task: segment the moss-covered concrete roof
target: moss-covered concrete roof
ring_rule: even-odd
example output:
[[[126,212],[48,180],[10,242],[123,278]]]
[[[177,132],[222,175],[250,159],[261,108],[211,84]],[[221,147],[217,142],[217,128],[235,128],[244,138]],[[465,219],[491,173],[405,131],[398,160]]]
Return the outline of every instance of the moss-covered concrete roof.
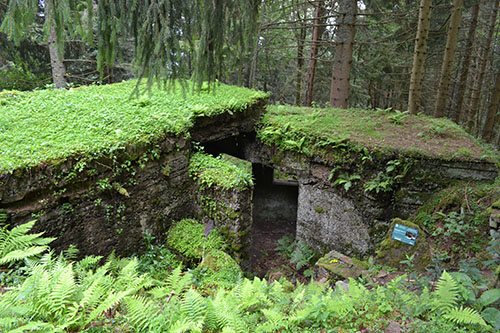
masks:
[[[80,87],[67,90],[43,90],[28,92],[4,91],[0,93],[0,173],[8,172],[20,167],[28,167],[52,160],[64,159],[78,154],[83,155],[90,154],[94,156],[120,149],[132,143],[150,142],[166,135],[182,135],[188,133],[196,117],[203,116],[214,116],[227,112],[231,113],[243,110],[267,97],[267,94],[239,87],[220,85],[213,91],[193,92],[190,82],[183,90],[178,86],[174,89],[159,89],[154,85],[150,96],[146,91],[138,98],[130,97],[137,81],[128,81],[110,85]]]
[[[460,127],[447,119],[441,118],[437,119],[425,116],[415,116],[400,112],[387,110],[333,109],[308,108],[287,106],[270,106],[258,126],[258,136],[265,143],[274,145],[283,150],[292,150],[311,155],[320,153],[327,149],[348,145],[366,148],[371,151],[378,151],[422,157],[450,160],[492,160],[491,153],[487,151]]]

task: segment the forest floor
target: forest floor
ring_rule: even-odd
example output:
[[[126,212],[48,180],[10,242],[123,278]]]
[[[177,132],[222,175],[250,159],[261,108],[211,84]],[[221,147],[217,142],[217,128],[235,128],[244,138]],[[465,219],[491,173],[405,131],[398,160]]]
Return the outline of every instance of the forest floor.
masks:
[[[276,224],[255,221],[252,230],[252,237],[253,241],[251,251],[251,269],[254,274],[262,278],[269,272],[276,269],[289,264],[287,258],[276,251],[277,241],[288,234],[295,234],[295,228],[289,224],[285,224],[280,228],[276,228]]]
[[[282,277],[286,277],[288,280],[306,283],[310,281],[310,278],[305,277],[301,271],[297,271],[295,267],[285,255],[279,253],[276,249],[278,245],[277,241],[286,236],[295,235],[295,225],[290,223],[282,223],[278,228],[276,223],[268,223],[256,221],[252,230],[252,237],[253,241],[251,249],[251,272],[255,275],[261,278],[266,278],[271,281],[278,280]]]

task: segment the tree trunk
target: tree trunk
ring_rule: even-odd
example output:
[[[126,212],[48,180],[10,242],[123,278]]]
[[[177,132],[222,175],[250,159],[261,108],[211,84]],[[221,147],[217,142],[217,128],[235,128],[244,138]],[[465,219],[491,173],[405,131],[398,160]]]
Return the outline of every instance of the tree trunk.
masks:
[[[56,9],[54,6],[53,0],[46,0],[44,9],[45,19],[48,20],[49,28],[49,34],[48,43],[50,59],[52,74],[53,81],[55,88],[66,88],[67,84],[65,76],[66,74],[66,70],[61,58],[63,52],[61,52],[56,36],[55,20],[52,16]]]
[[[485,74],[486,68],[488,61],[490,48],[493,35],[500,2],[500,0],[495,0],[493,9],[491,16],[487,38],[485,42],[484,48],[481,57],[481,63],[480,68],[479,75],[473,90],[472,95],[470,108],[468,116],[467,127],[470,134],[474,128],[476,116],[478,112],[479,105],[481,92]]]
[[[325,7],[324,6],[323,1],[316,1],[315,4],[315,9],[314,24],[309,65],[308,73],[307,86],[306,92],[305,101],[304,105],[310,107],[312,102],[313,94],[313,89],[316,66],[316,59],[319,47],[318,43],[325,29],[324,22]]]
[[[343,108],[348,108],[349,83],[352,60],[356,18],[357,10],[357,0],[341,0],[339,3],[339,24],[336,39],[336,45],[332,75],[330,98],[330,103],[332,107]]]
[[[257,24],[259,25],[254,43],[253,53],[251,66],[250,69],[249,82],[248,87],[252,89],[255,87],[255,80],[257,69],[257,65],[259,50],[259,43],[262,32],[262,26],[264,22],[266,10],[266,0],[262,1],[261,15],[260,22]]]
[[[483,139],[488,142],[491,142],[493,139],[493,128],[494,128],[497,111],[500,103],[500,71],[496,75],[496,80],[486,117],[486,119],[482,134]]]
[[[307,13],[307,8],[304,6],[303,18],[300,17],[299,9],[297,7],[297,19],[300,23],[299,33],[297,37],[297,65],[296,88],[296,98],[295,102],[299,107],[302,103],[301,95],[302,93],[303,70],[304,64],[304,43],[306,36],[306,25],[305,21]]]
[[[465,93],[467,82],[471,61],[472,52],[475,38],[475,34],[477,26],[478,19],[480,6],[481,1],[479,0],[474,6],[472,15],[471,24],[469,29],[467,42],[462,70],[460,77],[457,100],[456,104],[455,117],[455,122],[458,124],[463,118],[462,112]]]
[[[440,79],[434,114],[435,117],[443,117],[445,114],[446,106],[448,98],[449,85],[455,52],[458,40],[459,29],[462,15],[462,0],[454,0],[452,10],[447,37],[446,47],[444,52]]]
[[[413,63],[410,84],[408,106],[410,114],[417,114],[420,108],[422,83],[425,70],[424,66],[427,47],[427,41],[429,32],[432,0],[421,0],[419,14],[419,18],[416,38],[415,42]]]

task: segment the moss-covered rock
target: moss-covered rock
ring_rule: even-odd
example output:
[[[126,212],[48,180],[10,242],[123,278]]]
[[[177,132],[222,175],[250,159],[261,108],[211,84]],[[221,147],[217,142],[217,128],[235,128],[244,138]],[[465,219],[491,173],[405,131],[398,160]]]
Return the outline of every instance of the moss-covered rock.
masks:
[[[492,207],[496,209],[500,209],[500,199],[499,199],[493,203],[492,206]]]
[[[353,278],[355,279],[361,276],[362,272],[368,268],[366,264],[358,259],[349,257],[339,252],[333,250],[323,257],[318,260],[315,266],[315,274],[318,279],[324,278],[328,279],[333,278],[335,279],[340,278],[344,279]]]
[[[206,273],[209,278],[205,279],[220,286],[233,286],[242,275],[242,272],[237,262],[227,253],[221,250],[214,249],[207,253],[198,268],[207,268]]]
[[[217,229],[212,229],[208,235],[208,237],[205,237],[205,226],[193,219],[183,219],[172,226],[168,232],[166,244],[169,248],[183,256],[186,260],[191,261],[202,258],[203,254],[215,249],[224,250],[226,245],[219,233]]]
[[[398,268],[402,268],[402,264],[400,262],[407,259],[407,257],[414,255],[413,263],[418,271],[424,271],[427,266],[430,262],[430,247],[426,239],[425,233],[422,230],[417,224],[397,218],[395,218],[392,223],[390,228],[386,236],[382,242],[377,245],[376,254],[377,261],[383,264]],[[392,234],[396,224],[398,224],[413,228],[418,230],[418,236],[414,246],[392,239]]]

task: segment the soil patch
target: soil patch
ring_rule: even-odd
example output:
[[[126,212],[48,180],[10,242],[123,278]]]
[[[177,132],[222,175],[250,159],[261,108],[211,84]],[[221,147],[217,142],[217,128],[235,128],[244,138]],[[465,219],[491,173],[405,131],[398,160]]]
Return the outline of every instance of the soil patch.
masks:
[[[252,229],[252,237],[253,241],[251,251],[251,269],[254,274],[261,278],[265,277],[268,272],[272,272],[283,271],[283,275],[289,275],[284,273],[293,273],[293,268],[286,257],[281,255],[275,250],[277,246],[277,241],[286,235],[291,234],[295,234],[295,228],[294,223],[282,223],[278,229],[275,223],[267,223],[260,221],[254,221],[254,225]]]

